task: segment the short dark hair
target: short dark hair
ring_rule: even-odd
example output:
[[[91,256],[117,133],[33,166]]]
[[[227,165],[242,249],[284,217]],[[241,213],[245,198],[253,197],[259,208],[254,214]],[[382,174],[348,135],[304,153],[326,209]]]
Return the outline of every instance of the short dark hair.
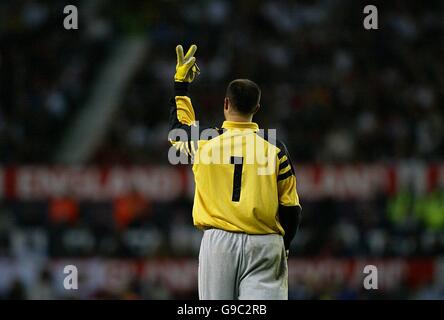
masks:
[[[255,109],[259,104],[261,96],[261,91],[258,85],[252,81],[247,79],[237,79],[230,82],[227,88],[226,97],[230,99],[231,104],[235,110],[244,115],[249,115],[253,113]]]

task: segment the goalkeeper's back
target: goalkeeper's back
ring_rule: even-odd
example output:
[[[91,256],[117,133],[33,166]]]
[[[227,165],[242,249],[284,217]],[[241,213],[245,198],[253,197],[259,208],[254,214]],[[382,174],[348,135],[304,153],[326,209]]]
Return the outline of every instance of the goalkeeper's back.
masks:
[[[198,128],[193,107],[187,92],[188,83],[175,83],[175,96],[171,100],[172,107],[171,111],[170,124],[171,129],[181,129],[182,133],[170,135],[170,140],[176,148],[187,154],[193,161],[193,169],[196,187],[194,200],[193,217],[195,226],[202,229],[214,228],[234,232],[241,232],[249,234],[284,234],[285,232],[279,220],[279,208],[299,206],[299,199],[297,194],[295,172],[287,150],[283,144],[270,135],[265,135],[254,122],[238,121],[225,121],[221,128]]]
[[[237,122],[225,121],[218,136],[209,140],[202,140],[198,142],[198,148],[195,154],[193,168],[196,186],[193,211],[194,224],[200,228],[215,228],[235,232],[242,232],[250,234],[269,234],[273,233],[284,234],[278,218],[278,205],[291,206],[299,205],[294,171],[285,148],[282,144],[273,145],[265,137],[260,135],[258,125],[252,122]]]

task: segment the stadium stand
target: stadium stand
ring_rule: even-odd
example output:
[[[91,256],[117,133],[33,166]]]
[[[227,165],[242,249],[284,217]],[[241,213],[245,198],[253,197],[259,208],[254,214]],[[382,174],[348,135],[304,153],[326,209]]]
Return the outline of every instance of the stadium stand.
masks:
[[[376,294],[362,290],[358,283],[360,266],[367,261],[379,261],[393,276],[386,279],[383,298],[444,298],[444,287],[434,279],[442,278],[444,243],[444,167],[441,163],[444,149],[444,47],[444,3],[433,0],[426,6],[407,1],[385,4],[378,33],[366,32],[362,27],[362,9],[357,1],[256,1],[242,0],[235,7],[231,1],[215,0],[189,4],[186,10],[177,10],[178,2],[124,3],[108,6],[99,1],[83,27],[72,33],[61,28],[62,8],[45,2],[27,1],[1,2],[0,7],[0,146],[0,298],[85,298],[160,299],[196,297],[195,274],[200,237],[191,220],[192,184],[189,168],[168,166],[168,100],[172,92],[176,44],[198,42],[199,67],[203,71],[191,90],[197,114],[202,124],[221,125],[224,89],[231,79],[241,77],[253,78],[263,89],[262,108],[256,120],[263,128],[276,128],[293,156],[304,215],[301,230],[293,244],[290,260],[290,299],[381,299]],[[116,40],[135,34],[156,45],[141,62],[138,71],[127,84],[124,96],[103,140],[85,165],[85,171],[57,166],[54,157],[61,139],[89,96],[98,72]],[[83,289],[72,295],[58,285],[62,275],[56,272],[65,261],[76,261],[85,271]],[[49,191],[41,192],[32,186],[39,183]],[[51,181],[58,181],[63,188],[51,188]],[[99,280],[108,276],[115,277],[112,283]],[[336,276],[343,280],[337,283],[329,280]]]

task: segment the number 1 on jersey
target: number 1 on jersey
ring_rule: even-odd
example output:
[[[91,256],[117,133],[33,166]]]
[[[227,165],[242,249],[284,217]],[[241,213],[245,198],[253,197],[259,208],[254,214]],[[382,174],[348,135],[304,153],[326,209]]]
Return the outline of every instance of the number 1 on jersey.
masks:
[[[233,184],[232,201],[235,202],[239,202],[240,198],[241,188],[242,177],[243,161],[243,157],[238,157],[232,156],[230,159],[230,163],[235,165],[234,166]]]

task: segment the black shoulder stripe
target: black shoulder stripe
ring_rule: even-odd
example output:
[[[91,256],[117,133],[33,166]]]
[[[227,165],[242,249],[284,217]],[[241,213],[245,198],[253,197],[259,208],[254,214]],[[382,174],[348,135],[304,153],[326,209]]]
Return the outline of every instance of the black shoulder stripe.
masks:
[[[286,160],[279,165],[279,170],[281,170],[285,168],[289,165],[289,163],[288,159]]]
[[[290,170],[278,176],[277,181],[280,181],[285,179],[293,175],[293,174],[292,170]]]
[[[188,96],[188,92],[189,84],[185,82],[175,82],[174,85],[175,96]]]
[[[291,171],[294,175],[295,172],[291,158],[287,149],[284,143],[278,139],[277,139],[273,142],[269,139],[267,130],[261,130],[257,132],[258,136],[262,137],[263,139],[279,148],[280,150],[277,156],[279,160],[283,158],[286,154],[288,161],[288,163],[291,167]]]
[[[280,156],[279,155],[282,153],[287,156],[288,161],[291,168],[291,172],[294,174],[295,174],[295,170],[289,153],[284,143],[283,142],[279,142],[280,146],[279,147],[281,151],[279,152],[278,156],[279,158],[280,160],[283,156],[284,155]]]

